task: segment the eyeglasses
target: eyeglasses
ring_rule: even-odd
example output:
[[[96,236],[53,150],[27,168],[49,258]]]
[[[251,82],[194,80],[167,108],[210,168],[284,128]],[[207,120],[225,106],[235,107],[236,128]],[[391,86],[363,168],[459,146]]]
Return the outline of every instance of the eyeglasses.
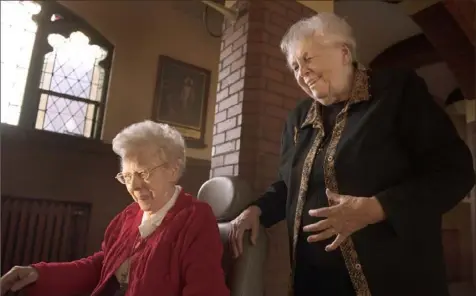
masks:
[[[148,180],[152,172],[158,168],[163,166],[167,163],[163,163],[150,169],[148,169],[136,172],[129,172],[125,173],[121,172],[117,174],[115,178],[122,184],[129,184],[133,181],[133,176],[136,175],[143,180],[146,181]]]

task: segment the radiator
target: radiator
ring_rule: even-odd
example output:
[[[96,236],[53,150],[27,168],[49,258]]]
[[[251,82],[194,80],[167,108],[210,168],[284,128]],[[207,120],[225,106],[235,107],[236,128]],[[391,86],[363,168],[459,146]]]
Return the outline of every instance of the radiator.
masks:
[[[87,204],[9,197],[2,196],[1,217],[1,270],[2,274],[17,265],[26,265],[41,261],[57,262],[62,261],[69,261],[85,256],[89,220],[91,205]]]

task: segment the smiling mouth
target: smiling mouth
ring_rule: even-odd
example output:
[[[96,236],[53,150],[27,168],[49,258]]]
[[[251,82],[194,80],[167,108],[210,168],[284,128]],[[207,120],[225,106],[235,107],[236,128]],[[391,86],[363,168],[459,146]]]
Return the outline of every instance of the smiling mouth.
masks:
[[[316,84],[316,80],[312,80],[306,83],[308,86],[308,87],[312,87]]]

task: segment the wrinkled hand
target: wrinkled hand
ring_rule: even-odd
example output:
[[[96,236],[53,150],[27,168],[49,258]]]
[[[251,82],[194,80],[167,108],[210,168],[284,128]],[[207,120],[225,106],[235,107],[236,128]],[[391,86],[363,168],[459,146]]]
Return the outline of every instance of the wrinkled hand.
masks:
[[[255,244],[258,236],[260,223],[259,218],[261,214],[261,210],[256,206],[251,206],[246,209],[236,218],[231,222],[232,228],[230,234],[230,239],[233,252],[235,258],[239,257],[243,251],[243,237],[246,230],[251,230],[251,236],[250,238],[253,245]]]
[[[303,231],[308,232],[317,232],[317,234],[309,235],[308,242],[315,242],[325,240],[330,238],[336,236],[335,240],[331,244],[326,247],[326,251],[332,251],[338,248],[350,235],[367,226],[384,220],[385,215],[381,206],[377,199],[373,197],[369,198],[365,197],[359,197],[346,195],[342,195],[326,190],[331,206],[329,207],[312,210],[309,211],[309,215],[316,217],[326,218],[316,223],[304,226]]]
[[[15,292],[34,282],[38,279],[38,273],[36,269],[32,267],[28,266],[15,266],[0,279],[0,286],[1,290],[0,295],[4,295],[10,290]]]

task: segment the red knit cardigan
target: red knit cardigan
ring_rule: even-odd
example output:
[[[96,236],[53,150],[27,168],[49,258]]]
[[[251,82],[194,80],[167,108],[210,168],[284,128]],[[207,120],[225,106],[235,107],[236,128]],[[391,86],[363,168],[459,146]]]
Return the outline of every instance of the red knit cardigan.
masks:
[[[148,237],[141,240],[139,246],[133,254],[127,296],[229,296],[221,263],[223,248],[215,218],[209,205],[194,198],[182,190],[174,206],[169,210],[160,226]],[[106,230],[101,250],[89,257],[68,263],[40,263],[32,265],[39,271],[39,280],[26,289],[28,296],[69,296],[87,294],[99,296],[114,273],[132,252],[132,247],[138,235],[138,226],[140,225],[143,213],[137,204],[133,203],[115,217]]]

